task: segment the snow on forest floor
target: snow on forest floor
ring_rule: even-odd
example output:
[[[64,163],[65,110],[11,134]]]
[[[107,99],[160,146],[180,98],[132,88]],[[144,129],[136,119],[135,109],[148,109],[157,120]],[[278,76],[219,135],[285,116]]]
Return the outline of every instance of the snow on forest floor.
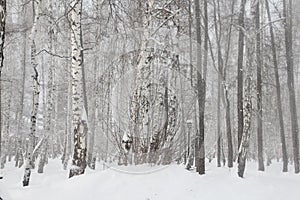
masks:
[[[6,167],[2,172],[4,178],[0,180],[0,196],[5,200],[94,200],[160,200],[217,200],[221,199],[228,200],[300,200],[300,175],[293,174],[293,167],[289,166],[291,172],[285,173],[281,173],[281,163],[275,163],[266,168],[266,172],[257,172],[257,163],[248,163],[244,179],[237,178],[236,167],[230,170],[226,167],[217,168],[215,163],[207,163],[206,175],[200,176],[194,171],[186,171],[182,165],[171,165],[167,167],[158,166],[152,167],[147,165],[139,166],[121,167],[111,168],[103,170],[103,164],[98,164],[98,169],[94,171],[87,169],[86,174],[84,175],[68,179],[68,171],[64,171],[59,160],[50,160],[48,165],[45,168],[45,174],[37,174],[36,170],[32,173],[29,187],[22,188],[22,180],[24,169],[18,169],[13,166],[13,163],[8,163]]]

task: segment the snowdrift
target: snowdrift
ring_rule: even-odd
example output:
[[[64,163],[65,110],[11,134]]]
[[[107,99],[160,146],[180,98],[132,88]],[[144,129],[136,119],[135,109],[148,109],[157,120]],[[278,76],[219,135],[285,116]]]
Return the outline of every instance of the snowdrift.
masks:
[[[266,172],[257,172],[257,163],[248,163],[244,179],[238,178],[236,167],[232,169],[225,167],[217,168],[214,163],[208,163],[207,168],[206,175],[200,176],[195,171],[186,171],[182,165],[158,166],[153,166],[145,165],[141,166],[119,167],[105,166],[99,163],[96,171],[87,170],[86,174],[68,179],[68,171],[63,170],[59,160],[50,160],[49,164],[46,166],[44,174],[38,174],[34,171],[31,177],[30,186],[23,188],[21,182],[23,174],[23,169],[17,169],[13,167],[13,163],[9,163],[3,171],[4,177],[0,182],[0,196],[5,200],[103,200],[194,200],[217,200],[221,199],[230,200],[299,200],[300,196],[299,188],[300,184],[300,176],[292,173],[281,173],[281,163],[276,163],[266,168]],[[292,165],[289,170],[292,171]]]

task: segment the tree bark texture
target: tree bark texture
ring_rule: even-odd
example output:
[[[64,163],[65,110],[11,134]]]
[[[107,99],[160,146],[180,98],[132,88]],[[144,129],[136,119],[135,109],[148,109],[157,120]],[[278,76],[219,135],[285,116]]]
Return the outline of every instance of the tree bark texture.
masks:
[[[292,8],[292,0],[290,0],[288,6],[287,5],[286,0],[283,0],[283,17],[285,40],[286,57],[287,75],[287,80],[289,95],[289,104],[291,120],[292,132],[293,155],[293,159],[294,163],[295,173],[299,173],[300,172],[299,163],[299,131],[298,123],[297,110],[296,103],[294,77],[294,65],[293,54],[292,33]],[[287,6],[289,9],[288,15],[287,12]]]
[[[246,164],[247,153],[249,148],[250,136],[250,132],[252,116],[252,91],[253,71],[253,67],[256,62],[255,51],[256,47],[255,43],[256,37],[256,26],[255,28],[257,5],[258,1],[254,0],[251,0],[250,4],[251,8],[251,15],[248,34],[246,35],[247,37],[246,53],[247,57],[246,62],[246,70],[247,68],[246,75],[245,86],[244,91],[245,91],[244,95],[243,118],[243,132],[241,140],[241,143],[239,147],[238,168],[238,176],[243,178]]]
[[[87,118],[85,109],[84,105],[83,86],[82,82],[83,80],[82,67],[83,61],[82,56],[83,56],[81,40],[81,0],[73,0],[71,4],[70,18],[71,26],[71,46],[72,68],[72,99],[73,119],[74,149],[72,162],[72,166],[70,170],[69,177],[70,178],[74,176],[83,174],[85,170],[86,166],[87,142],[87,129],[88,131],[87,122]]]
[[[38,72],[36,58],[36,48],[35,39],[37,31],[37,25],[39,18],[39,14],[40,16],[39,9],[41,4],[41,0],[33,2],[33,5],[36,10],[30,36],[31,48],[31,65],[33,69],[33,91],[31,121],[31,125],[29,137],[29,144],[26,159],[25,167],[25,171],[23,181],[23,186],[27,186],[29,185],[31,170],[34,166],[33,158],[33,154],[35,143],[36,124],[37,120],[37,116],[39,104],[39,91]]]

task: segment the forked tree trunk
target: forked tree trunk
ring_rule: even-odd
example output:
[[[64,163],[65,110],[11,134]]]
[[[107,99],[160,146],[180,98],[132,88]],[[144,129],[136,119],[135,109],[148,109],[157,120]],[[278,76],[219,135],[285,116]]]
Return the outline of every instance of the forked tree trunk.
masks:
[[[151,28],[152,24],[152,12],[154,0],[146,0],[146,11],[143,18],[142,23],[143,27],[142,28],[142,38],[140,50],[137,60],[135,79],[135,87],[131,98],[130,107],[130,114],[129,131],[130,129],[129,137],[125,137],[125,133],[123,138],[132,138],[133,145],[130,145],[134,154],[133,157],[136,165],[138,161],[137,149],[134,148],[138,145],[136,142],[139,135],[143,135],[143,126],[146,119],[147,113],[147,105],[142,105],[143,103],[142,95],[147,93],[150,90],[146,87],[149,83],[150,67],[152,57],[151,53],[147,52],[146,50],[148,46],[148,42],[150,37],[150,33],[149,29]],[[158,133],[154,133],[152,137],[151,145],[155,147],[158,141],[153,138],[158,138]],[[145,101],[147,101],[148,96],[145,96]]]

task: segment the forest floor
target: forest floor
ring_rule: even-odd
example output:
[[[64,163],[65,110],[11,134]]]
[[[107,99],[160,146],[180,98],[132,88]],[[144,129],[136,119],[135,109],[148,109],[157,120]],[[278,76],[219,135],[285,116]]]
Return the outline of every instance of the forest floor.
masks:
[[[195,171],[186,171],[182,165],[158,166],[152,167],[148,165],[123,167],[106,167],[102,164],[98,164],[97,169],[94,171],[87,169],[86,174],[74,178],[68,179],[68,171],[63,170],[60,160],[50,160],[48,165],[45,168],[45,174],[38,174],[35,169],[31,174],[30,187],[22,187],[23,168],[19,169],[14,167],[12,163],[8,163],[2,173],[5,177],[0,180],[0,197],[4,200],[109,200],[200,200],[265,200],[300,200],[300,175],[293,174],[293,167],[289,166],[290,173],[281,173],[281,163],[274,162],[270,167],[266,167],[266,172],[257,172],[257,163],[247,163],[247,170],[243,179],[237,177],[237,168],[228,169],[227,167],[216,168],[215,163],[207,163],[206,175],[200,176]]]

